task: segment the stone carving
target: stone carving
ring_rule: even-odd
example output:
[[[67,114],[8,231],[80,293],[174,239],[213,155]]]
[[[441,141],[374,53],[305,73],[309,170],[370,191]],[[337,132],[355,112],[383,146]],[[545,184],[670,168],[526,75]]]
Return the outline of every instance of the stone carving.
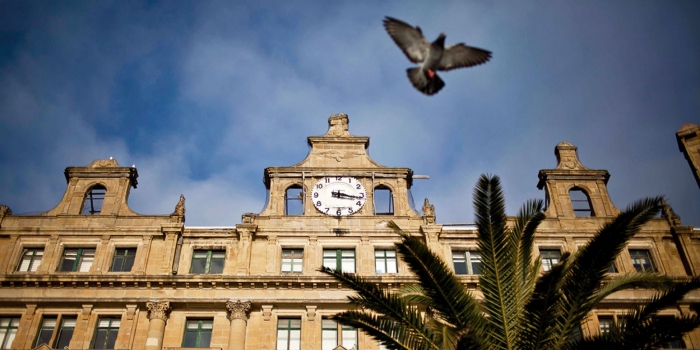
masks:
[[[347,115],[342,113],[334,114],[330,116],[328,121],[329,125],[329,129],[325,136],[350,136],[348,129],[349,119]]]
[[[3,218],[1,217],[12,215],[12,211],[8,206],[4,205],[0,205],[0,218]]]
[[[255,220],[255,214],[253,213],[244,213],[242,216],[242,223],[245,224],[253,224]]]
[[[424,223],[427,224],[434,224],[435,220],[434,205],[430,204],[428,198],[425,198],[424,203],[422,207],[423,213]]]
[[[149,319],[160,319],[166,321],[171,309],[169,301],[150,301],[145,304],[149,312]]]
[[[673,227],[681,225],[681,221],[680,217],[676,214],[670,205],[668,205],[664,198],[661,202],[662,206],[662,212],[661,216],[666,219],[669,223],[669,225]]]
[[[252,305],[250,301],[242,301],[238,300],[236,301],[227,301],[226,307],[229,312],[229,320],[237,319],[248,320],[248,315]]]
[[[306,307],[307,315],[307,320],[310,321],[315,321],[316,312],[317,306],[311,306],[307,305]]]
[[[577,147],[568,142],[560,142],[555,148],[555,153],[558,162],[557,169],[574,170],[583,170],[587,169],[579,160],[577,154]]]
[[[184,195],[181,194],[180,198],[176,206],[174,211],[171,215],[171,217],[176,217],[178,223],[184,223],[185,221],[185,211],[186,213],[185,204],[185,199]]]
[[[273,305],[262,305],[262,312],[263,320],[266,321],[270,321],[271,319]]]
[[[317,156],[334,159],[337,162],[341,162],[342,160],[356,157],[365,155],[364,153],[358,152],[354,152],[342,150],[329,150],[325,151],[318,151],[314,152]]]
[[[116,160],[111,157],[109,159],[105,159],[101,160],[97,159],[88,165],[88,168],[109,167],[119,167],[119,165]]]

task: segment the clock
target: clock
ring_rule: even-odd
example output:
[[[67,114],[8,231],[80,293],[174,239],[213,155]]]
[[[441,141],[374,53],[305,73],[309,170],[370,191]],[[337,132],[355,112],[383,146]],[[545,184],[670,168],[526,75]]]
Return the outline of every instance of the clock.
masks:
[[[366,201],[366,191],[364,187],[358,180],[353,177],[332,176],[320,179],[314,186],[311,195],[311,199],[315,208],[322,213],[331,216],[344,216],[351,215],[358,212],[362,208]]]

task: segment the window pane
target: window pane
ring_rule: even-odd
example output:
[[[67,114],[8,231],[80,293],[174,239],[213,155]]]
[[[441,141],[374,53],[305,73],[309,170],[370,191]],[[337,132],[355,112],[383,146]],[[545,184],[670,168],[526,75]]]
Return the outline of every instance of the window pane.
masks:
[[[185,332],[185,333],[182,346],[192,348],[197,347],[197,331],[191,331],[189,330]]]
[[[469,252],[471,267],[471,273],[477,275],[482,273],[482,265],[480,253],[475,251],[471,251]]]
[[[93,215],[101,213],[102,206],[105,196],[106,190],[102,185],[98,185],[91,188],[86,194],[82,209],[81,214],[86,215]]]
[[[582,190],[578,188],[572,188],[569,192],[571,202],[574,213],[576,217],[588,217],[593,216],[593,214],[588,195]]]
[[[287,350],[288,348],[288,341],[289,331],[286,329],[278,329],[277,334],[277,345],[276,349],[279,350]]]
[[[193,273],[197,274],[201,274],[205,273],[206,263],[206,258],[202,259],[194,257],[192,261],[191,270],[190,272]]]
[[[653,264],[649,250],[629,250],[633,265],[638,272],[657,272]]]
[[[54,329],[56,325],[56,317],[45,317],[42,322],[42,324],[35,342],[35,347],[40,345],[45,344],[49,345],[49,343],[53,334]]]
[[[89,272],[94,260],[94,256],[95,250],[93,249],[83,249],[82,252],[78,269],[79,272]]]
[[[393,201],[392,194],[391,190],[385,187],[381,187],[374,188],[374,193],[375,215],[393,215]]]
[[[68,272],[73,271],[77,257],[78,253],[78,249],[66,249],[65,248],[60,267],[60,271],[64,272]]]
[[[73,334],[74,329],[76,322],[76,318],[64,318],[62,322],[62,326],[59,330],[59,333],[57,337],[56,344],[55,348],[60,349],[66,348],[69,344]]]
[[[468,273],[465,256],[465,252],[453,252],[453,261],[455,272],[455,274],[468,274]]]
[[[356,350],[357,348],[357,330],[353,328],[351,329],[345,329],[348,327],[344,326],[343,325],[342,336],[342,346],[346,348],[347,349],[351,349]]]
[[[302,188],[299,186],[293,186],[288,188],[285,194],[285,215],[299,215],[303,214]]]
[[[338,344],[337,337],[337,330],[328,330],[324,329],[322,332],[322,350],[332,350],[336,348]]]
[[[301,348],[300,344],[301,336],[301,331],[298,329],[294,330],[291,330],[290,333],[289,346],[289,350],[300,350]]]
[[[211,340],[212,334],[211,330],[203,330],[200,334],[200,339],[199,343],[197,347],[204,348],[206,348],[210,346],[210,342]]]
[[[387,261],[387,273],[397,273],[397,264],[396,259],[391,259]]]
[[[93,349],[107,349],[106,344],[107,337],[108,333],[107,330],[99,330],[96,332],[95,339]]]
[[[613,318],[610,316],[600,316],[598,317],[599,323],[600,334],[605,334],[609,333],[612,327],[613,323]]]
[[[224,264],[225,259],[220,259],[216,258],[218,259],[212,259],[210,266],[210,268],[209,273],[214,274],[220,274],[223,272]]]
[[[354,257],[352,258],[343,258],[341,262],[342,265],[341,268],[343,272],[354,273],[355,271],[355,264]]]

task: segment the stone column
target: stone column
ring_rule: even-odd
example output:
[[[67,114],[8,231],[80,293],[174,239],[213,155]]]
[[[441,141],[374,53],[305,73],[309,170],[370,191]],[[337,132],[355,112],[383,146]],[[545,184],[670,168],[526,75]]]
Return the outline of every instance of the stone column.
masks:
[[[245,345],[246,329],[248,314],[251,308],[251,301],[239,301],[229,301],[226,303],[226,307],[229,312],[229,318],[231,322],[228,346],[228,350],[245,350]]]
[[[149,325],[145,349],[150,350],[158,350],[162,349],[162,345],[166,321],[168,317],[171,308],[168,301],[149,301],[146,305],[149,312],[148,316],[149,318]]]

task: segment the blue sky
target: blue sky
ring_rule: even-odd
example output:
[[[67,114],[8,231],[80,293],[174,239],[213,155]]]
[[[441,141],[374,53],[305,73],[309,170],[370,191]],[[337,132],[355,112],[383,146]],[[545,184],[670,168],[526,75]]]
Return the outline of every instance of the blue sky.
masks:
[[[426,196],[435,206],[438,223],[472,222],[471,191],[480,173],[501,175],[507,199],[507,211],[514,215],[525,199],[545,197],[536,187],[538,170],[556,167],[554,147],[563,140],[578,146],[579,158],[586,167],[610,171],[608,191],[619,209],[644,196],[664,195],[685,224],[700,226],[700,191],[676,143],[675,133],[685,122],[700,123],[700,1],[446,1],[436,2],[390,1],[235,1],[0,1],[0,201],[19,213],[47,211],[59,202],[65,190],[64,167],[88,165],[92,160],[113,157],[123,166],[137,165],[140,185],[131,192],[129,204],[137,213],[171,214],[181,192],[187,199],[187,224],[221,226],[239,223],[242,212],[261,212],[267,195],[262,180],[264,167],[295,165],[307,155],[306,136],[325,134],[329,115],[342,112],[350,115],[350,133],[371,137],[370,156],[382,165],[412,168],[416,174],[431,175],[429,180],[416,180],[412,192],[418,207]],[[382,17],[391,16],[421,27],[430,41],[445,31],[448,45],[461,42],[493,51],[493,59],[485,65],[441,74],[447,87],[431,98],[414,91],[404,74],[410,63],[383,30]]]

